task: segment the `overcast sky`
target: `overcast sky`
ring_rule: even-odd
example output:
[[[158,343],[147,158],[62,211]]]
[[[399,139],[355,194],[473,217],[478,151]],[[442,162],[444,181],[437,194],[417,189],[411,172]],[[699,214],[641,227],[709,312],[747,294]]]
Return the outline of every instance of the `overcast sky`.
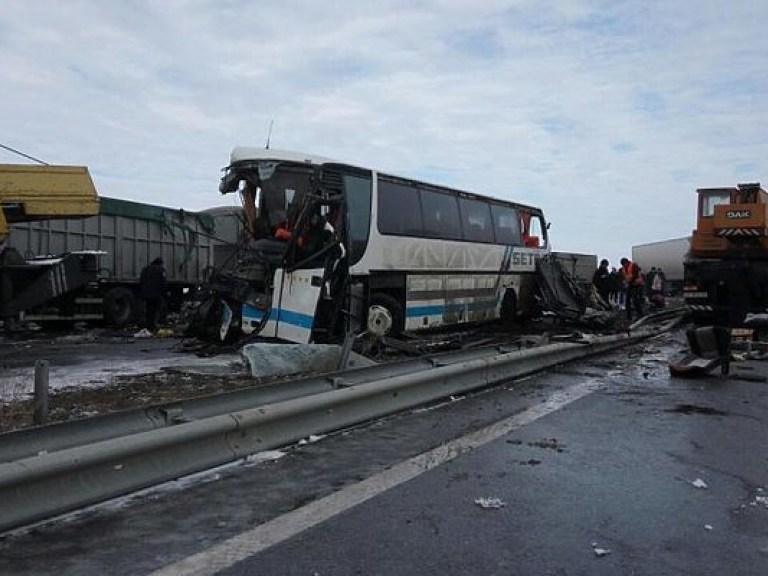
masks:
[[[271,147],[306,152],[542,207],[551,223],[550,235],[555,250],[592,253],[615,262],[636,244],[687,236],[695,223],[695,188],[768,180],[768,2],[757,0],[558,0],[256,1],[234,0],[2,0],[0,13],[1,143],[51,163],[88,165],[101,195],[194,210],[235,202],[237,198],[218,194],[220,172],[235,145],[264,146],[272,120]],[[27,162],[1,149],[0,162]]]

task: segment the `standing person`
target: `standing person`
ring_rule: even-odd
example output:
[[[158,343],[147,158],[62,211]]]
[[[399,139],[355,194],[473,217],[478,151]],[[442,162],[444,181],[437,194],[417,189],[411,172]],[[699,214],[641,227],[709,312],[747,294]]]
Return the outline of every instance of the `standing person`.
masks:
[[[632,321],[632,314],[633,308],[637,313],[639,319],[643,314],[644,283],[644,278],[640,266],[626,258],[622,258],[621,262],[625,288],[626,316],[628,321]]]
[[[619,299],[619,295],[621,291],[621,279],[616,267],[612,267],[609,276],[609,301],[612,306],[616,307],[620,307]]]
[[[144,327],[150,334],[155,331],[159,311],[165,295],[166,272],[161,258],[157,257],[148,265],[142,271],[140,277],[140,284],[141,294],[145,307],[145,318]]]
[[[620,310],[626,310],[626,284],[623,265],[621,265],[617,273],[617,288],[618,306]]]
[[[602,259],[599,266],[593,275],[592,283],[600,297],[607,303],[609,303],[609,299],[611,284],[610,272],[608,268],[609,264],[608,259]]]
[[[645,276],[645,293],[646,297],[650,299],[653,293],[653,285],[656,274],[657,274],[657,270],[655,266],[652,266],[649,272]]]

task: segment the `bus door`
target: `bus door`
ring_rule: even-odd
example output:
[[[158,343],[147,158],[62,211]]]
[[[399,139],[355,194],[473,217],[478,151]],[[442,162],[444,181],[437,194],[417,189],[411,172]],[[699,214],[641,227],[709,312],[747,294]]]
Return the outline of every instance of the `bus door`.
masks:
[[[326,314],[319,314],[321,297],[327,302],[333,300],[332,287],[339,284],[331,281],[339,266],[335,265],[343,256],[340,241],[330,220],[336,220],[331,214],[332,208],[327,199],[307,198],[294,229],[291,245],[286,254],[285,266],[274,271],[271,311],[269,319],[262,334],[299,343],[307,343],[312,341],[313,330],[323,333],[327,332],[329,320],[327,306],[323,309]]]
[[[268,320],[260,335],[267,337],[273,337],[297,343],[310,343],[318,303],[321,293],[323,282],[323,269],[300,269],[289,272],[282,268],[274,271],[274,287],[272,297],[272,303]]]

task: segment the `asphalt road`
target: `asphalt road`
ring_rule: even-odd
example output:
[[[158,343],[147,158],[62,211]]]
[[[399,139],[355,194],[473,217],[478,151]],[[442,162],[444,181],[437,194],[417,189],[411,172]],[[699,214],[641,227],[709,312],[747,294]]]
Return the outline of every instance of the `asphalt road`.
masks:
[[[284,457],[267,463],[243,463],[14,534],[0,539],[0,574],[294,574],[298,575],[481,574],[649,574],[768,574],[768,384],[759,378],[768,374],[768,363],[736,363],[732,379],[681,380],[668,377],[667,360],[682,350],[680,335],[651,341],[491,391],[380,421],[289,449]]]

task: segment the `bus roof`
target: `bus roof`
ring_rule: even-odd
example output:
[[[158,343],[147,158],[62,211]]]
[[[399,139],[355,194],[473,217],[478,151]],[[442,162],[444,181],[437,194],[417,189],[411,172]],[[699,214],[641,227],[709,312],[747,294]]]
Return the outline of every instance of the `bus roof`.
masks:
[[[335,163],[342,164],[342,163],[325,157],[299,152],[283,150],[241,146],[233,148],[230,159],[230,164],[233,164],[244,161],[261,160],[270,160],[316,164]]]
[[[242,162],[266,160],[302,163],[312,165],[320,165],[329,163],[349,166],[369,170],[369,168],[316,155],[293,151],[243,146],[238,146],[233,149],[230,158],[230,166]],[[503,204],[512,204],[541,212],[541,208],[517,202],[493,197],[471,192],[445,185],[437,184],[416,179],[373,170],[380,175],[388,176],[424,185],[438,189],[449,190]]]

